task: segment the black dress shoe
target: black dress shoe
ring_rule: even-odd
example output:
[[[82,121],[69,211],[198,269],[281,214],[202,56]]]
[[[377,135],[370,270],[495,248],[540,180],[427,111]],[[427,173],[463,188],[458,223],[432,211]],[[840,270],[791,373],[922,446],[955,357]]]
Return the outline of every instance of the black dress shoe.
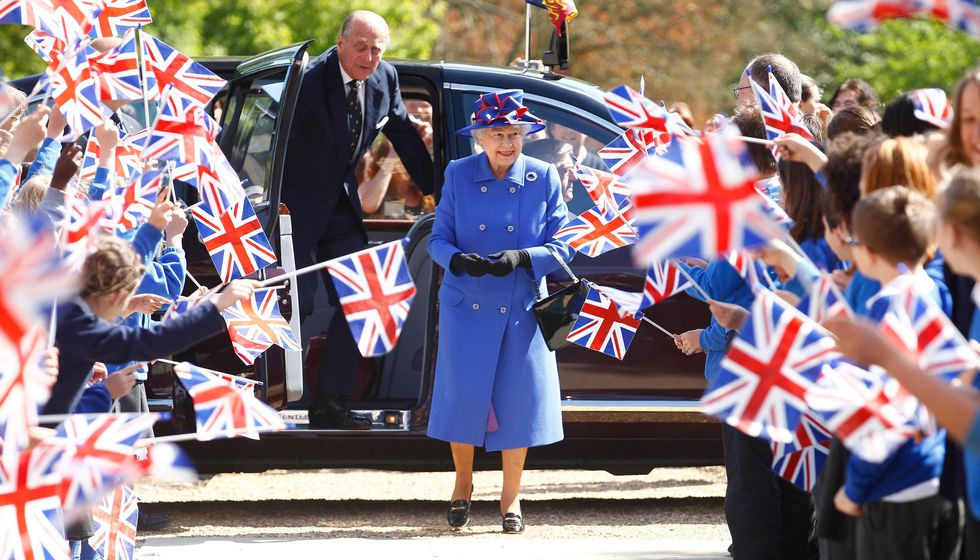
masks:
[[[502,519],[502,523],[503,533],[508,534],[518,534],[524,532],[525,526],[521,515],[516,513],[506,513]]]
[[[371,426],[371,421],[363,416],[353,413],[338,401],[334,400],[320,406],[310,409],[308,413],[309,425],[316,428],[334,429],[368,430]]]
[[[466,500],[459,500],[451,501],[449,509],[447,512],[447,518],[450,528],[457,531],[468,524],[473,490],[471,486],[470,498]]]

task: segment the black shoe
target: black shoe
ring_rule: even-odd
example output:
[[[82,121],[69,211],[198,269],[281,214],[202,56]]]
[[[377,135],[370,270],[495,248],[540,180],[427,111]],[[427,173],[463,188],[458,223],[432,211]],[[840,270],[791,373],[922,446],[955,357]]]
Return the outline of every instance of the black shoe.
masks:
[[[169,525],[169,520],[166,516],[149,514],[141,511],[138,513],[137,526],[138,533],[157,531]]]
[[[308,411],[309,427],[329,429],[340,429],[365,430],[370,429],[371,423],[370,419],[360,415],[352,413],[348,408],[338,401],[332,400],[318,407],[312,408]]]
[[[447,518],[450,528],[457,531],[468,524],[473,490],[471,486],[470,498],[466,500],[456,500],[451,502],[449,510],[447,512]]]
[[[503,533],[508,534],[518,534],[524,532],[525,526],[521,515],[516,513],[506,513],[502,519],[502,523]]]

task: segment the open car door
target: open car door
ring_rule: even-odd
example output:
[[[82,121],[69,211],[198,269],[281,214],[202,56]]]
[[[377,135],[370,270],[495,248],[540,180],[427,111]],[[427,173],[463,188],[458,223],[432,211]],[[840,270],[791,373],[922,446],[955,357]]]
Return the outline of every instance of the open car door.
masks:
[[[279,199],[288,137],[303,75],[308,61],[309,40],[258,55],[239,64],[225,89],[216,96],[211,105],[211,112],[222,128],[217,142],[239,177],[278,257],[278,263],[260,272],[260,279],[294,269],[287,214],[279,210]],[[285,350],[273,345],[249,367],[235,355],[228,337],[222,336],[203,342],[176,358],[219,371],[245,376],[262,382],[255,393],[272,406],[281,407],[291,400],[298,399],[302,392],[302,352]],[[200,238],[195,222],[191,220],[185,240],[188,269],[202,285],[210,287],[221,283],[210,257]],[[291,319],[292,283],[279,290],[279,306],[284,318]],[[198,193],[191,187],[183,193],[187,205],[197,203]],[[299,332],[298,317],[291,320],[295,333]],[[194,285],[185,287],[185,294],[195,289]],[[181,387],[174,386],[176,401]]]

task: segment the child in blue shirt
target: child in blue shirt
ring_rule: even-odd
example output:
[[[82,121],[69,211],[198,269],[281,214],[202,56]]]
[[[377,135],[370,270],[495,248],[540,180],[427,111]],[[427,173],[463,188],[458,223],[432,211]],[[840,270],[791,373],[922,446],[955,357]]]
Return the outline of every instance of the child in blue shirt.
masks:
[[[945,455],[945,431],[941,430],[918,440],[910,439],[881,463],[870,463],[852,455],[848,462],[844,485],[834,499],[837,509],[849,515],[859,516],[856,528],[856,550],[858,558],[929,559],[938,537],[937,526],[940,518],[952,506],[937,493]],[[905,187],[890,187],[870,193],[855,206],[852,218],[853,231],[852,254],[861,274],[884,285],[865,307],[871,320],[880,321],[888,310],[898,284],[912,281],[926,289],[937,299],[935,286],[922,267],[927,252],[933,241],[935,211],[930,201],[920,194]],[[903,266],[908,268],[911,278],[900,271]]]

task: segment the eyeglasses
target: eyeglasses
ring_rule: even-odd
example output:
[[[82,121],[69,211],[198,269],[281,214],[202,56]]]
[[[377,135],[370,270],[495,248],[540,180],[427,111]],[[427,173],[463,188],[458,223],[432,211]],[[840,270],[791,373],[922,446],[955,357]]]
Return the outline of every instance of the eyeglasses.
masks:
[[[737,86],[732,89],[733,94],[736,99],[740,98],[739,97],[739,92],[742,90],[747,89],[751,89],[751,85],[749,86],[745,86],[739,87]]]
[[[855,247],[863,245],[862,244],[858,239],[854,237],[849,236],[844,239],[845,244],[851,247]]]

